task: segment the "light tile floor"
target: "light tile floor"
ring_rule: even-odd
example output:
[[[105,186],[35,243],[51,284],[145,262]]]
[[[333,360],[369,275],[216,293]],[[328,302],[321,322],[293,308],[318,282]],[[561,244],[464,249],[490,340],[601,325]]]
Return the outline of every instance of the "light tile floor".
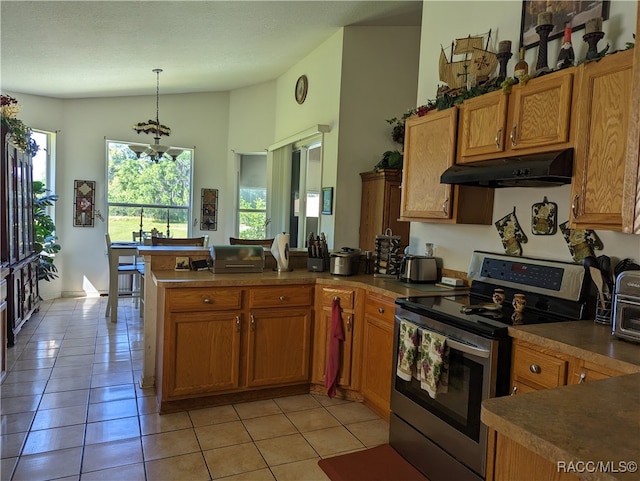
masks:
[[[158,415],[153,389],[141,389],[138,384],[143,350],[143,324],[138,311],[126,300],[119,305],[119,322],[114,324],[104,317],[106,297],[46,301],[18,335],[15,346],[8,350],[8,374],[0,389],[1,415],[1,479],[34,481],[55,479],[91,481],[104,480],[193,481],[214,479],[299,481],[328,479],[316,463],[321,458],[363,449],[388,442],[388,424],[362,404],[315,395],[304,395],[214,407],[162,415]]]

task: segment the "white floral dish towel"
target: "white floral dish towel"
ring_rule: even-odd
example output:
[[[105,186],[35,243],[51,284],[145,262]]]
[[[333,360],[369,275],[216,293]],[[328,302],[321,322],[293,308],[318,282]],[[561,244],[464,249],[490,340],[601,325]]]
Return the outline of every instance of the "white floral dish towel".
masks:
[[[415,375],[416,363],[418,351],[418,327],[409,321],[401,320],[399,328],[400,328],[397,358],[397,376],[406,381],[410,381]]]
[[[446,337],[428,330],[420,329],[421,340],[419,349],[418,376],[421,383],[421,388],[427,392],[431,398],[435,399],[438,394],[442,394],[448,392],[448,379],[449,375],[448,364],[449,349],[446,345]]]

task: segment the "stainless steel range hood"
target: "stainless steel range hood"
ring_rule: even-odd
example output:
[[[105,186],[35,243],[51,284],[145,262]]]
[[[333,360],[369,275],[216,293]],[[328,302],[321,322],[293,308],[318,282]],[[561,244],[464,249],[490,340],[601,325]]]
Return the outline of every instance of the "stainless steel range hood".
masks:
[[[573,148],[563,150],[525,156],[483,161],[465,164],[457,164],[447,169],[441,176],[440,183],[449,184],[494,187],[540,187],[567,184],[571,183],[573,160]]]

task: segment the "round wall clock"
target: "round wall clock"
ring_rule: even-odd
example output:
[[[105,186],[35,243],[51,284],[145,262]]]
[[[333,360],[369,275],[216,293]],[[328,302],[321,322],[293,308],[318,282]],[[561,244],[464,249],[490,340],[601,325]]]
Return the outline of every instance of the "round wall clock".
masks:
[[[306,75],[301,75],[298,79],[296,83],[295,90],[295,98],[298,104],[302,104],[305,100],[307,95],[308,87],[308,80]]]

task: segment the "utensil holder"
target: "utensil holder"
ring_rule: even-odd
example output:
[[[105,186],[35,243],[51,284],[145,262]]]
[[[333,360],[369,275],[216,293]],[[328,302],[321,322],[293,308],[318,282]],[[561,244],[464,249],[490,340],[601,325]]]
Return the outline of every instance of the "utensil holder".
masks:
[[[604,302],[601,301],[600,294],[597,292],[595,322],[600,324],[611,325],[612,323],[612,307],[613,305],[611,296],[605,293],[604,296]]]

